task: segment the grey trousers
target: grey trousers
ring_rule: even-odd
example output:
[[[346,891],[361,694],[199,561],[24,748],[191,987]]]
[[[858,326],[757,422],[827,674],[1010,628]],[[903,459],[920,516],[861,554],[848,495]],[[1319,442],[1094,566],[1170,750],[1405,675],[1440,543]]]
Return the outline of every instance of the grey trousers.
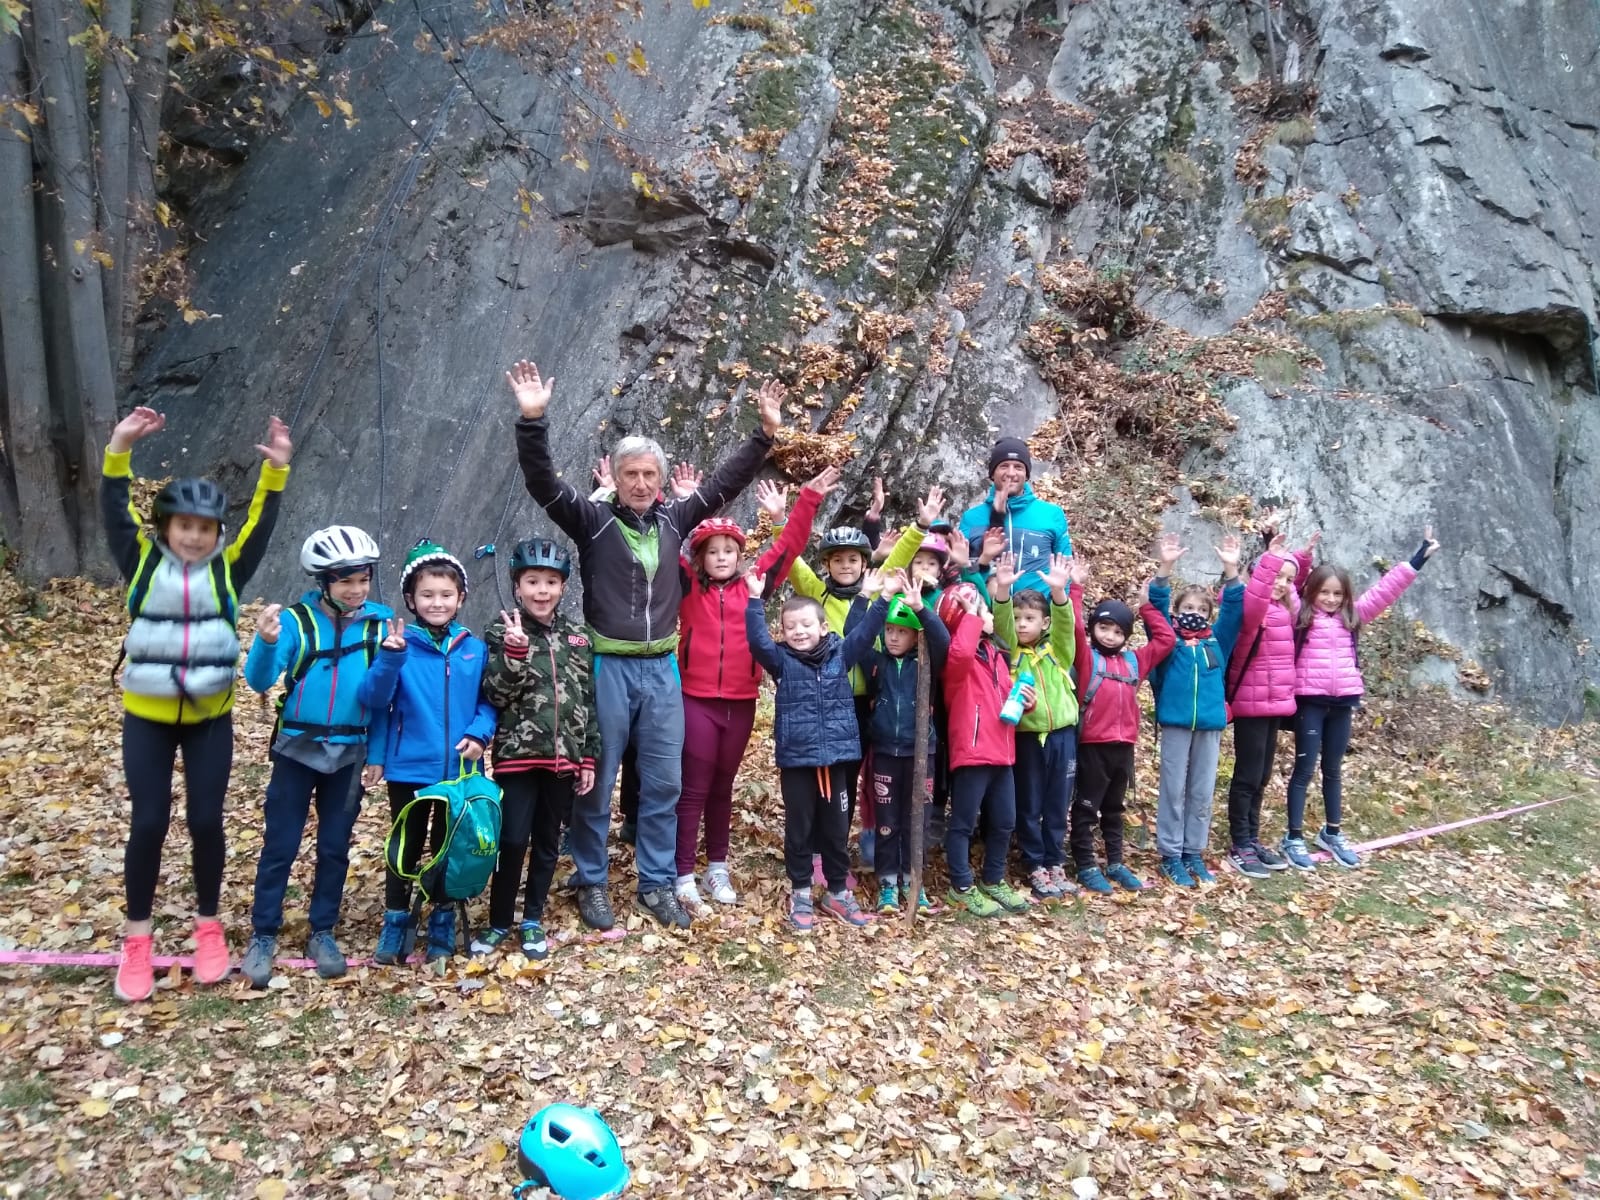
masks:
[[[1163,725],[1160,729],[1160,772],[1157,817],[1157,844],[1159,853],[1163,858],[1202,854],[1208,843],[1222,734],[1222,730],[1194,730]]]

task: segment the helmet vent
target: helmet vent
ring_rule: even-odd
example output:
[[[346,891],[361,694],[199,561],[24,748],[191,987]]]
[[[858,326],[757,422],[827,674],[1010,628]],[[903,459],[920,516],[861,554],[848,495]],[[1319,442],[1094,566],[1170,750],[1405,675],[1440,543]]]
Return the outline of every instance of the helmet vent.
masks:
[[[595,1150],[591,1149],[583,1156],[587,1161],[598,1168],[605,1168],[605,1159]]]
[[[566,1127],[552,1122],[548,1127],[551,1136],[554,1141],[564,1144],[570,1139],[571,1133]]]

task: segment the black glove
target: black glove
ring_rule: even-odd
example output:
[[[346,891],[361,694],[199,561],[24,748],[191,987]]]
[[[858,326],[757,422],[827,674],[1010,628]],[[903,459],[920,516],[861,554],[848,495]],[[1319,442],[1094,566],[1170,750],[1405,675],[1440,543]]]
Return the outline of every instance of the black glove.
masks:
[[[1410,564],[1417,572],[1423,569],[1428,557],[1427,553],[1430,542],[1424,541],[1417,551],[1410,557]]]

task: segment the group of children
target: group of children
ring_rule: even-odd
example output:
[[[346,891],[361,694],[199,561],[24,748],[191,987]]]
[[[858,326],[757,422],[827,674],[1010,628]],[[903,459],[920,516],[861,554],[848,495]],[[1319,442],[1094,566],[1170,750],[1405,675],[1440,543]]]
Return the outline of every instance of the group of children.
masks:
[[[1123,821],[1141,715],[1138,684],[1151,680],[1162,752],[1157,831],[1161,875],[1181,888],[1211,881],[1205,859],[1222,730],[1234,718],[1237,763],[1229,793],[1230,862],[1247,876],[1313,864],[1302,827],[1306,790],[1320,758],[1327,813],[1315,843],[1347,867],[1359,863],[1340,831],[1340,766],[1362,691],[1357,634],[1406,588],[1437,545],[1429,532],[1418,552],[1358,599],[1343,569],[1311,565],[1312,545],[1290,556],[1277,535],[1241,583],[1239,539],[1223,539],[1221,597],[1199,584],[1172,593],[1171,568],[1187,550],[1169,533],[1138,608],[1148,640],[1130,648],[1134,611],[1115,597],[1085,607],[1083,562],[1051,553],[1024,576],[1008,536],[963,536],[941,521],[944,493],[935,486],[899,535],[881,533],[882,487],[875,491],[868,528],[825,532],[817,572],[802,557],[817,512],[840,478],[832,467],[804,486],[791,517],[786,488],[764,483],[757,498],[774,523],[774,544],[746,569],[744,529],[722,516],[702,520],[685,539],[678,653],[685,721],[675,894],[691,915],[738,899],[728,865],[734,777],[748,747],[763,670],[775,680],[774,750],[784,810],[788,922],[804,933],[821,913],[858,928],[874,919],[857,901],[847,847],[862,778],[863,856],[877,875],[877,912],[930,906],[926,894],[911,895],[913,822],[928,830],[935,779],[949,795],[943,842],[950,904],[980,917],[1024,910],[1029,899],[1006,878],[1013,832],[1034,899],[1144,886],[1123,860]],[[348,967],[335,935],[362,791],[385,783],[402,850],[388,878],[375,962],[403,962],[417,937],[407,877],[446,821],[442,801],[411,805],[420,790],[489,764],[503,797],[498,863],[489,889],[489,923],[470,948],[486,955],[513,937],[526,956],[545,956],[544,909],[573,799],[594,789],[599,746],[591,634],[560,609],[573,564],[561,546],[540,537],[518,543],[508,561],[514,602],[478,639],[457,621],[469,587],[463,563],[433,542],[418,543],[398,575],[409,623],[369,598],[380,548],[362,529],[335,524],[306,538],[299,560],[314,584],[293,606],[263,611],[243,670],[247,684],[263,694],[282,682],[243,975],[260,988],[271,978],[289,877],[314,801],[318,819],[307,953],[326,979]],[[151,908],[171,804],[171,770],[183,750],[197,898],[195,979],[215,983],[230,969],[218,908],[224,850],[221,812],[231,761],[238,591],[260,565],[289,470],[289,431],[273,419],[248,517],[232,543],[224,542],[225,497],[209,481],[183,480],[160,491],[149,527],[129,503],[129,451],[164,419],[142,407],[118,424],[106,455],[101,497],[114,557],[128,581],[123,759],[134,813],[126,860],[127,922],[115,994],[136,1002],[153,990]],[[1275,853],[1259,841],[1259,819],[1279,725],[1292,717],[1296,743],[1287,832]],[[449,957],[458,942],[453,908],[436,906],[425,931],[428,958]],[[918,673],[926,669],[933,717],[918,731]],[[765,601],[787,580],[793,587],[769,629]],[[982,832],[981,867],[974,878],[971,841]],[[703,836],[707,870],[694,872]]]

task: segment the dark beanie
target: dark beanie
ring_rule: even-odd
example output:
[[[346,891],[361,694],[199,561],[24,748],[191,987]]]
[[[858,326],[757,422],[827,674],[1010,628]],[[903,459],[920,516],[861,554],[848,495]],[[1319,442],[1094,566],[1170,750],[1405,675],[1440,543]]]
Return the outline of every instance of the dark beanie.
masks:
[[[1024,466],[1027,476],[1031,478],[1031,457],[1026,443],[1023,439],[1015,437],[1002,437],[995,442],[988,459],[988,475],[992,480],[995,469],[1001,462],[1012,461],[1020,462]]]
[[[1109,622],[1117,625],[1122,631],[1125,637],[1131,635],[1134,619],[1134,614],[1127,604],[1119,600],[1110,599],[1099,602],[1091,611],[1087,625],[1090,631],[1099,622]]]

